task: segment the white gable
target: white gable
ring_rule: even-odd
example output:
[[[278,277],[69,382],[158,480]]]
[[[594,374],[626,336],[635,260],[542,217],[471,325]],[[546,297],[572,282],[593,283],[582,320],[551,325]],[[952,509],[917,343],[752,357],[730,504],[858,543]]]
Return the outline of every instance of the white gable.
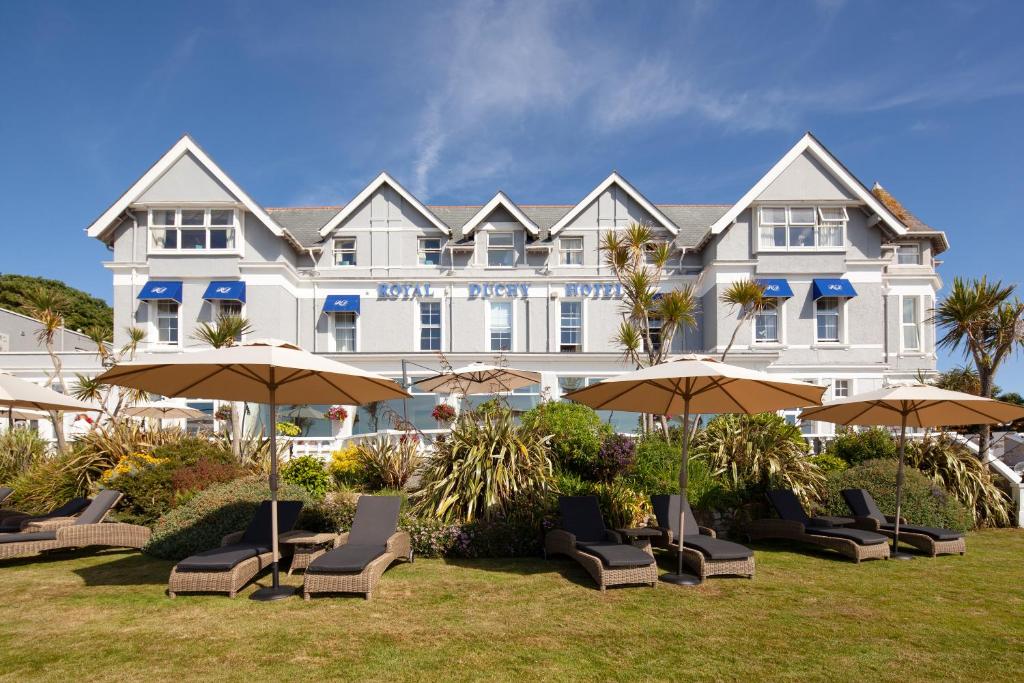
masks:
[[[578,204],[574,207],[551,228],[551,235],[555,234],[568,225],[585,224],[589,227],[597,226],[606,227],[623,227],[632,221],[641,222],[663,227],[673,234],[678,234],[678,228],[655,206],[641,194],[617,172],[613,172]]]
[[[496,211],[502,210],[509,216],[520,224],[529,232],[534,235],[539,235],[539,227],[523,213],[521,209],[503,193],[499,191],[496,195],[473,216],[463,227],[463,234],[468,235],[489,218]]]
[[[380,202],[387,202],[387,196],[380,193],[382,189],[390,189],[402,200],[401,207],[408,214],[412,210],[444,234],[450,234],[449,228],[424,205],[386,172],[382,172],[340,211],[331,218],[320,230],[320,235],[325,236],[358,212],[363,211],[369,200],[372,221],[374,214],[380,221],[381,211],[388,210]],[[383,220],[387,221],[392,220],[388,213]],[[373,201],[377,203],[375,208]]]
[[[857,201],[855,195],[828,169],[808,152],[805,151],[794,159],[787,168],[780,173],[757,198],[758,201],[786,201],[790,200],[813,201]]]
[[[181,157],[159,178],[136,199],[132,204],[143,204],[185,202],[234,203],[239,201],[227,188],[205,169],[191,153],[186,153]]]

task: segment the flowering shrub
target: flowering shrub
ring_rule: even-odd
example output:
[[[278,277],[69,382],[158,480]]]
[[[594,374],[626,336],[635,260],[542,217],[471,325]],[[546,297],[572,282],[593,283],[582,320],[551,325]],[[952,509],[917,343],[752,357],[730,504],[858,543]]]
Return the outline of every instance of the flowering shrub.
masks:
[[[284,436],[293,437],[299,436],[301,432],[301,428],[296,424],[288,422],[278,422],[276,425],[277,434]]]
[[[323,497],[330,487],[331,478],[320,459],[312,455],[304,455],[292,459],[285,464],[282,469],[282,478],[286,481],[300,486],[316,497]]]
[[[431,414],[434,420],[440,423],[447,424],[454,420],[456,415],[455,410],[452,406],[443,403],[435,406]]]
[[[240,476],[242,472],[241,468],[234,462],[219,462],[215,460],[203,457],[194,464],[182,467],[171,474],[171,485],[175,495],[175,502],[180,504],[185,496],[204,490],[214,484],[230,481]]]
[[[352,485],[359,482],[362,477],[362,468],[360,460],[360,448],[353,443],[343,448],[333,451],[328,466],[328,471],[334,478],[336,483]]]
[[[326,411],[325,416],[330,420],[338,422],[342,422],[346,420],[348,416],[347,410],[342,405],[333,405]]]
[[[426,557],[441,557],[453,555],[460,538],[461,530],[460,526],[456,524],[450,524],[433,519],[408,517],[401,523],[401,528],[410,534],[412,547],[415,555]]]
[[[136,476],[145,471],[150,470],[166,462],[166,460],[143,453],[135,453],[121,458],[115,466],[103,472],[100,478],[101,484],[108,486],[118,479],[123,476]]]
[[[600,448],[593,469],[593,476],[597,481],[609,482],[628,470],[633,464],[635,453],[635,442],[631,438],[613,433],[605,439]]]

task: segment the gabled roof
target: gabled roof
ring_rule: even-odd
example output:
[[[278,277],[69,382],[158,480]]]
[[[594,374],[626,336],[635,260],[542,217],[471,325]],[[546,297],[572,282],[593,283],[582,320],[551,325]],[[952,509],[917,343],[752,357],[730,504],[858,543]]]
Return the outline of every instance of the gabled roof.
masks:
[[[189,135],[185,134],[116,201],[85,230],[89,237],[100,237],[109,229],[117,218],[171,168],[180,159],[186,154],[191,153],[207,171],[211,174],[252,213],[260,219],[275,235],[286,238],[296,246],[301,246],[298,241],[283,228],[257,203],[234,182]]]
[[[670,220],[653,204],[648,200],[617,172],[613,171],[609,176],[552,226],[550,231],[552,235],[556,234],[596,200],[604,192],[612,185],[616,184],[620,187],[664,227],[673,234],[678,234],[678,227]]]
[[[925,223],[907,208],[877,181],[871,189],[872,194],[876,197],[896,216],[907,226],[910,234],[929,238],[935,241],[938,247],[936,253],[940,253],[949,247],[945,233],[932,227]]]
[[[499,206],[503,207],[519,222],[524,226],[526,230],[535,236],[539,234],[539,227],[514,203],[502,191],[498,191],[495,196],[469,219],[462,228],[463,236],[467,236],[477,227]]]
[[[384,185],[389,185],[407,202],[415,208],[437,228],[445,234],[450,234],[450,229],[413,195],[387,173],[382,171],[378,176],[329,220],[320,230],[321,237],[326,236],[346,219],[379,189]]]
[[[876,197],[833,155],[809,132],[807,132],[745,195],[711,226],[711,234],[719,234],[735,221],[739,214],[748,208],[755,199],[759,196],[804,152],[808,152],[829,169],[852,193],[885,221],[893,231],[900,235],[907,233],[907,227]]]

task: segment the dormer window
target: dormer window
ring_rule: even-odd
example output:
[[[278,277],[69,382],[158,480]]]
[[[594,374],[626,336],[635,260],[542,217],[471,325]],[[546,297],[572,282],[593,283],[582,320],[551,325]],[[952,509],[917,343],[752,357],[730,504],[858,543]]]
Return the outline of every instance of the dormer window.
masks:
[[[492,232],[488,234],[487,245],[487,265],[493,267],[511,267],[515,265],[516,260],[515,241],[515,235],[511,232]]]
[[[761,250],[831,250],[843,248],[845,227],[848,220],[848,215],[845,207],[787,207],[765,206],[759,210],[759,242]]]
[[[238,220],[238,211],[231,209],[180,208],[182,209],[153,209],[149,211],[150,246],[153,251],[173,251],[178,252],[204,250],[215,251],[235,251],[237,242]]]

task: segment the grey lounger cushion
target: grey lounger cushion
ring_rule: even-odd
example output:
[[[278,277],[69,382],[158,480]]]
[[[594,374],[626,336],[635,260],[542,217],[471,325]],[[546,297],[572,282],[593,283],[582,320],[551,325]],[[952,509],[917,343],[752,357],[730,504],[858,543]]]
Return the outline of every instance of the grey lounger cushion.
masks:
[[[753,551],[743,545],[729,541],[698,534],[696,535],[685,535],[684,540],[684,547],[699,550],[704,556],[711,560],[722,560],[722,561],[747,559],[753,556]]]
[[[68,517],[76,515],[90,504],[89,498],[79,497],[72,499],[61,506],[43,515],[26,517],[17,517],[13,519],[8,523],[0,522],[0,532],[18,531],[25,522],[38,521],[60,517]]]
[[[678,528],[679,524],[680,501],[683,505],[684,519],[684,533],[687,537],[700,534],[700,530],[687,499],[681,497],[677,494],[670,495],[651,495],[651,502],[659,526],[671,530],[674,540],[678,539],[679,532]]]
[[[843,489],[841,493],[845,501],[856,516],[871,518],[879,522],[881,528],[891,531],[895,531],[895,525],[888,522],[885,516],[880,510],[870,493],[864,489]],[[952,530],[907,524],[900,524],[900,530],[904,531],[926,535],[936,540],[957,540],[962,538],[962,534]]]
[[[560,528],[574,535],[577,543],[594,542],[603,542],[607,540],[606,529],[596,496],[563,496],[559,498]]]
[[[271,548],[248,544],[239,543],[212,549],[193,555],[180,562],[175,569],[179,571],[229,571],[242,562],[262,554],[271,552]]]
[[[272,510],[271,501],[263,500],[241,538],[240,543],[268,547],[272,544]],[[278,501],[278,531],[279,535],[290,531],[294,528],[304,504],[300,501],[286,501]]]
[[[357,508],[347,543],[353,545],[384,546],[397,529],[401,500],[399,496],[379,496],[366,495],[358,497]]]
[[[32,541],[56,540],[56,531],[39,531],[41,532],[23,533],[12,533],[0,534],[0,543],[12,543]]]
[[[78,525],[95,524],[101,522],[108,513],[117,503],[123,495],[121,492],[110,489],[106,489],[97,494],[96,496],[81,513],[73,524]]]
[[[327,552],[314,560],[306,570],[311,573],[361,573],[369,563],[386,552],[386,545],[364,545],[347,543],[339,547]]]
[[[586,553],[598,557],[606,567],[613,568],[644,566],[654,564],[654,558],[633,545],[621,544],[610,542],[589,542],[587,543],[577,543],[577,548]]]
[[[781,519],[785,520],[798,522],[808,526],[812,525],[812,522],[804,510],[799,500],[791,490],[773,490],[766,493],[770,502]]]
[[[888,542],[888,539],[884,536],[874,532],[856,529],[844,528],[835,528],[805,527],[806,533],[814,535],[846,539],[851,540],[860,545],[875,545]]]

